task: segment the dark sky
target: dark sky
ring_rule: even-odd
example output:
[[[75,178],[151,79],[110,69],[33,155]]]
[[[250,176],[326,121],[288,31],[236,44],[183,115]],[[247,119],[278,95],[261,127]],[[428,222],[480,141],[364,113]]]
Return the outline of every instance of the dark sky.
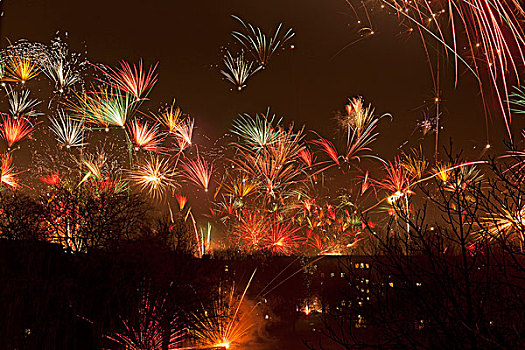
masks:
[[[184,111],[194,116],[200,132],[215,138],[228,130],[235,115],[244,112],[263,112],[268,107],[279,116],[298,125],[306,124],[307,129],[314,129],[326,136],[332,136],[334,125],[332,118],[336,110],[342,109],[348,97],[361,95],[375,106],[378,113],[390,112],[394,119],[382,121],[376,151],[386,158],[398,153],[397,148],[407,139],[416,147],[420,133],[410,136],[421,116],[417,108],[434,97],[429,70],[420,39],[403,35],[396,16],[370,8],[375,35],[353,45],[331,60],[333,55],[357,37],[356,18],[344,0],[263,0],[178,1],[98,0],[81,1],[61,0],[4,0],[1,36],[15,41],[21,38],[49,43],[57,31],[68,32],[70,46],[79,51],[85,42],[90,61],[114,64],[121,59],[135,61],[141,57],[148,63],[159,61],[159,81],[147,106],[152,109],[175,98]],[[222,64],[221,47],[233,41],[230,32],[241,27],[230,17],[235,13],[249,22],[268,30],[273,29],[281,21],[297,33],[293,41],[296,50],[287,50],[273,57],[267,70],[254,75],[243,92],[230,91],[230,84],[220,78],[218,65]],[[485,121],[476,84],[464,68],[460,68],[460,84],[456,90],[453,85],[453,69],[445,70],[442,88],[444,119],[443,142],[450,138],[466,149],[485,144]],[[501,144],[505,135],[502,118],[496,115],[490,128],[492,144]],[[423,145],[431,151],[434,144],[428,136]]]

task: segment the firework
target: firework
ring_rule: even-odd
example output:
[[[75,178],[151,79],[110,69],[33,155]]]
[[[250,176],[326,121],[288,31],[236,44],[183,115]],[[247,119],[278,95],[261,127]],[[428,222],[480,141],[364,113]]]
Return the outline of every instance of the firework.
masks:
[[[248,177],[249,176],[244,175],[244,176],[235,177],[229,176],[221,182],[219,188],[223,190],[225,195],[233,197],[240,198],[246,197],[254,193],[257,193],[257,191],[259,184]]]
[[[174,135],[176,144],[181,152],[187,148],[192,145],[192,141],[194,124],[194,120],[188,117],[187,119],[178,124],[173,135]]]
[[[186,197],[182,195],[176,195],[175,197],[179,206],[179,210],[182,211],[185,207],[187,203],[187,197]]]
[[[390,116],[390,114],[384,114],[378,117],[374,115],[374,110],[370,104],[366,107],[360,97],[350,100],[348,105],[346,107],[347,116],[342,120],[346,121],[342,125],[347,125],[344,129],[346,134],[346,153],[344,156],[345,162],[354,159],[360,160],[361,153],[365,151],[371,151],[370,144],[374,142],[378,134],[375,130],[379,121],[384,117]],[[369,156],[375,158],[375,156]]]
[[[279,24],[272,36],[267,36],[261,29],[243,21],[242,19],[234,15],[231,16],[241,23],[245,31],[244,33],[236,31],[232,32],[233,37],[243,45],[248,51],[252,53],[255,58],[263,68],[267,66],[270,59],[275,52],[283,45],[292,38],[295,34],[291,28],[284,33],[281,33],[282,23]]]
[[[418,149],[412,149],[410,153],[403,153],[403,158],[400,164],[407,170],[411,177],[418,180],[421,179],[426,172],[429,165],[428,162],[424,156],[421,148]]]
[[[103,177],[92,177],[86,182],[86,186],[90,193],[98,197],[105,195],[111,195],[123,193],[127,190],[127,182],[124,181],[119,174],[115,175],[110,174],[110,175]]]
[[[292,126],[287,130],[278,127],[276,134],[277,136],[274,143],[267,145],[262,148],[254,147],[250,147],[245,144],[239,143],[236,158],[232,160],[233,163],[238,170],[244,172],[258,181],[265,190],[267,195],[271,198],[277,198],[279,195],[286,196],[286,191],[296,184],[305,179],[300,176],[304,174],[304,164],[299,162],[300,152],[304,147],[302,144],[303,136],[303,131],[302,129],[295,133]]]
[[[107,128],[109,126],[115,126],[124,127],[128,118],[134,109],[135,104],[130,95],[119,93],[113,89],[101,88],[99,90],[81,95],[77,95],[77,102],[69,105],[71,111],[76,119],[80,120]]]
[[[248,252],[252,252],[257,251],[265,247],[265,241],[267,238],[269,231],[269,218],[259,211],[245,210],[239,214],[238,219],[233,228],[232,235],[236,237],[237,245],[241,247]]]
[[[18,116],[24,115],[29,118],[41,115],[43,114],[34,110],[35,107],[41,103],[38,100],[29,98],[30,91],[26,90],[19,91],[11,91],[9,94],[9,111],[11,115]]]
[[[7,116],[2,116],[2,126],[0,130],[0,135],[7,143],[8,148],[10,148],[17,143],[24,139],[28,137],[34,132],[36,125],[37,124],[33,125],[28,118],[22,116],[18,117],[9,115]]]
[[[158,131],[158,125],[148,125],[147,121],[142,124],[137,120],[133,120],[128,127],[131,138],[135,146],[135,150],[137,151],[140,149],[147,151],[154,152],[160,152],[163,150],[160,145],[166,136]]]
[[[131,95],[137,100],[144,100],[155,84],[157,80],[157,75],[155,74],[156,64],[150,67],[147,72],[143,68],[142,60],[139,60],[138,65],[131,66],[130,64],[124,61],[120,61],[120,67],[116,68],[117,69],[108,68],[104,71],[109,79],[111,85],[125,93]]]
[[[269,251],[274,254],[281,255],[289,255],[295,252],[298,245],[299,245],[301,238],[295,234],[300,230],[300,227],[295,227],[291,222],[283,223],[279,221],[275,220],[270,224],[270,231],[267,238],[266,246],[265,248]]]
[[[76,147],[81,147],[85,145],[83,135],[84,131],[82,122],[77,121],[72,119],[68,116],[61,110],[59,110],[56,117],[49,118],[51,123],[50,128],[57,138],[57,141],[63,145],[67,148]]]
[[[339,158],[338,152],[332,142],[321,137],[318,137],[320,138],[316,140],[312,140],[311,143],[316,145],[320,147],[320,148],[333,162],[339,166],[341,164]]]
[[[152,115],[152,118],[158,122],[163,126],[167,128],[170,133],[175,133],[180,126],[182,121],[182,112],[181,108],[175,105],[175,100],[164,112],[159,115],[155,114]],[[191,136],[189,137],[190,141],[191,141]]]
[[[414,184],[414,177],[397,157],[393,162],[389,162],[384,165],[384,167],[386,174],[383,181],[374,181],[379,187],[384,189],[391,193],[391,195],[388,199],[389,203],[395,203],[399,198],[408,196],[415,193],[411,189]]]
[[[512,107],[511,111],[517,114],[525,114],[525,86],[521,86],[523,87],[514,87],[514,91],[509,95],[509,102]]]
[[[40,178],[41,181],[46,184],[52,186],[57,186],[61,183],[60,178],[59,171],[57,170],[56,172],[52,172],[48,175],[42,176]]]
[[[347,134],[351,134],[350,130],[355,131],[358,135],[358,136],[362,134],[365,129],[374,121],[374,108],[373,110],[370,104],[366,107],[364,106],[362,98],[358,97],[357,98],[349,99],[349,103],[345,107],[345,113],[336,115],[336,119],[340,127],[347,130]]]
[[[19,50],[14,50],[12,49],[7,52],[7,56],[5,59],[5,71],[4,80],[7,81],[18,82],[24,84],[29,80],[37,76],[40,72],[40,68],[38,63],[34,59],[30,57],[24,52]]]
[[[122,319],[122,331],[116,332],[109,336],[107,338],[130,350],[158,350],[163,349],[172,350],[181,349],[181,345],[184,335],[183,327],[179,322],[177,316],[169,312],[166,307],[166,296],[162,297],[154,296],[150,285],[142,286],[139,290],[139,301],[137,307],[133,309],[134,313],[127,319]]]
[[[252,69],[254,63],[246,61],[244,57],[244,52],[235,58],[233,58],[230,52],[227,52],[224,59],[224,63],[228,70],[221,70],[221,74],[230,82],[240,91],[246,86],[245,84],[248,78],[254,74],[262,68],[262,65]]]
[[[258,150],[264,147],[276,143],[279,137],[279,129],[273,126],[275,115],[268,118],[269,111],[265,114],[256,114],[254,118],[247,114],[241,115],[233,123],[232,133],[240,137],[245,144]],[[275,126],[279,125],[280,120],[278,120]]]
[[[442,124],[441,117],[441,112],[437,117],[435,113],[432,109],[432,112],[428,107],[421,113],[423,114],[423,118],[418,124],[419,127],[423,135],[424,136],[425,136],[430,133],[436,132],[437,125],[439,120],[440,124]]]
[[[508,83],[514,79],[519,80],[519,70],[525,62],[524,53],[525,35],[521,24],[525,17],[525,11],[522,5],[515,1],[505,1],[475,0],[471,2],[460,0],[436,3],[426,0],[407,2],[403,0],[382,0],[384,4],[395,10],[400,18],[406,18],[415,25],[427,50],[427,45],[423,39],[427,33],[442,44],[445,49],[454,55],[457,79],[458,64],[460,61],[475,75],[479,82],[480,89],[483,95],[483,77],[487,76],[497,96],[499,105],[503,113],[508,132],[511,136],[510,127],[509,103],[504,101],[509,99],[509,92]],[[439,17],[444,13],[449,17],[445,24],[450,26],[450,33],[440,24]],[[470,65],[464,58],[464,54],[472,57]],[[465,54],[458,52],[461,46],[466,50]],[[465,34],[463,38],[458,37],[461,33]],[[439,95],[435,98],[439,102]],[[466,45],[460,44],[465,41]],[[436,84],[436,79],[432,73]]]
[[[300,151],[299,152],[299,160],[303,162],[306,166],[311,167],[312,167],[316,159],[312,152],[311,153],[310,149],[305,147]]]
[[[481,223],[482,227],[478,233],[479,238],[487,234],[489,239],[494,239],[507,236],[516,235],[521,242],[525,242],[525,207],[521,206],[518,210],[511,210],[504,207],[501,208],[499,213],[489,213],[486,217],[482,218]]]
[[[161,198],[164,192],[171,188],[175,188],[178,187],[177,180],[179,173],[175,168],[171,161],[167,159],[160,158],[157,156],[152,156],[144,162],[139,164],[133,169],[130,171],[129,178],[139,186],[140,190],[148,192],[153,198]]]
[[[199,347],[206,348],[221,348],[232,349],[236,348],[241,344],[246,344],[254,325],[254,321],[251,318],[256,305],[252,307],[249,306],[246,299],[246,293],[255,274],[255,270],[241,295],[237,295],[234,284],[229,290],[223,291],[221,286],[218,292],[218,298],[210,308],[204,308],[200,314],[194,314],[194,336]]]
[[[91,178],[99,179],[102,178],[102,168],[107,164],[107,159],[105,153],[101,153],[97,155],[87,154],[82,156],[79,162],[81,166],[86,168],[86,173],[80,183],[81,184]]]
[[[437,163],[433,170],[434,170],[434,174],[441,182],[446,183],[449,179],[451,175],[451,170],[450,172],[451,164],[447,163]]]
[[[12,164],[12,158],[10,154],[2,155],[0,160],[1,160],[0,184],[3,188],[3,186],[13,189],[16,189],[20,187],[20,184],[18,179],[16,176],[21,172],[17,172]]]
[[[80,73],[75,66],[78,62],[78,55],[70,54],[67,45],[56,38],[52,43],[51,47],[47,52],[46,58],[43,63],[42,68],[43,71],[46,76],[55,83],[55,87],[58,92],[62,93],[75,84],[81,82],[82,80]]]
[[[213,164],[207,162],[203,157],[199,155],[198,150],[197,151],[197,155],[195,160],[188,159],[182,162],[182,166],[185,171],[185,175],[188,180],[201,187],[207,192],[209,186],[213,168]]]
[[[445,184],[445,190],[452,192],[460,191],[464,191],[468,188],[472,188],[480,184],[483,180],[484,176],[479,169],[474,166],[462,166],[454,172],[452,172],[449,178]]]

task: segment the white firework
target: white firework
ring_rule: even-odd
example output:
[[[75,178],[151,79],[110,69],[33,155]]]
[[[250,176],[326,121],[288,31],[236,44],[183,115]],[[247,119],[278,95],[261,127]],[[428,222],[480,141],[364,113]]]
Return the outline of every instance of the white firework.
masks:
[[[56,89],[61,93],[78,82],[82,80],[79,70],[74,67],[82,66],[82,63],[78,63],[79,59],[79,55],[74,53],[70,54],[66,43],[63,42],[58,38],[53,40],[51,45],[42,64],[42,69],[46,76],[55,83]]]
[[[18,116],[23,115],[27,117],[33,117],[38,116],[44,114],[39,112],[33,109],[42,102],[35,99],[29,99],[30,91],[28,90],[23,90],[19,92],[17,91],[11,91],[9,94],[9,112],[14,116]]]
[[[231,53],[227,51],[224,59],[224,63],[228,70],[221,70],[221,74],[229,81],[236,86],[239,91],[246,86],[245,81],[246,83],[247,79],[262,68],[260,65],[253,69],[253,62],[246,61],[244,57],[244,53],[242,53],[238,56],[234,58],[232,57]]]
[[[83,123],[80,121],[73,120],[62,111],[58,111],[57,116],[50,118],[51,125],[50,126],[51,131],[56,135],[58,142],[59,142],[68,148],[75,147],[81,147],[85,145],[83,142]]]

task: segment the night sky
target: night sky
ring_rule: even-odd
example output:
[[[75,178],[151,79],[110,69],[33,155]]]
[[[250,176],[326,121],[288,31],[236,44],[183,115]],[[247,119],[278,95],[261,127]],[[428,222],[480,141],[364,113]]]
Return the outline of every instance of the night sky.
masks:
[[[392,113],[393,120],[384,119],[380,124],[380,134],[374,150],[386,160],[399,153],[398,147],[409,141],[404,147],[418,146],[421,133],[416,129],[423,105],[434,97],[429,68],[420,38],[406,35],[396,16],[368,5],[375,34],[350,46],[334,57],[345,45],[359,38],[357,20],[351,9],[343,0],[307,1],[274,0],[256,1],[139,1],[91,0],[87,2],[60,0],[8,0],[3,3],[2,38],[14,42],[20,38],[47,43],[59,32],[68,34],[68,41],[72,51],[83,51],[86,46],[90,61],[113,65],[122,59],[134,62],[142,57],[148,64],[158,62],[159,80],[145,109],[153,110],[175,98],[184,111],[195,117],[199,135],[215,140],[228,130],[238,113],[264,112],[268,107],[286,122],[293,122],[331,137],[335,134],[333,118],[335,111],[343,108],[348,97],[360,95],[375,106],[377,113]],[[268,69],[254,75],[241,92],[231,91],[231,84],[222,79],[219,71],[222,64],[221,48],[235,42],[230,33],[241,26],[229,15],[234,14],[268,31],[273,30],[280,21],[285,28],[292,27],[296,34],[290,44],[296,45],[293,51],[289,47],[272,58]],[[441,91],[444,128],[441,139],[446,144],[450,138],[468,154],[476,157],[486,142],[485,120],[477,83],[464,67],[460,67],[458,88],[454,88],[454,69],[452,59],[442,71]],[[502,147],[505,134],[502,118],[493,106],[494,114],[490,129],[490,142],[498,148]],[[422,144],[429,154],[433,149],[433,136],[427,136]],[[363,9],[358,9],[359,15],[365,19]]]

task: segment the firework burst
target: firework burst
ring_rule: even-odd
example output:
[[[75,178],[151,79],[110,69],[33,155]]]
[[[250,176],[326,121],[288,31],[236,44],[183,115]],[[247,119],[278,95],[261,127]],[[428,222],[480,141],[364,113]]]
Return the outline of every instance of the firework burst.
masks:
[[[82,95],[77,95],[77,102],[68,105],[74,117],[80,120],[107,128],[109,126],[115,126],[124,127],[128,118],[133,111],[135,103],[130,95],[126,94],[121,94],[113,89],[101,88],[99,90]]]
[[[148,125],[147,121],[142,124],[137,120],[133,120],[128,127],[131,138],[135,146],[135,150],[137,151],[141,149],[146,151],[153,152],[162,152],[163,148],[160,146],[162,142],[165,138],[165,135],[159,132],[158,125]]]
[[[138,165],[130,171],[129,176],[130,180],[137,184],[140,190],[147,192],[154,198],[162,198],[163,193],[169,189],[178,187],[177,179],[180,174],[170,160],[158,157],[159,156],[152,156]]]
[[[153,295],[151,286],[142,286],[139,290],[139,302],[132,315],[127,319],[122,319],[122,331],[116,332],[109,336],[107,338],[130,350],[158,350],[163,349],[172,350],[183,349],[181,346],[185,333],[182,325],[179,321],[177,316],[168,311],[166,305],[166,296],[160,297]]]
[[[176,133],[181,124],[182,120],[182,111],[180,107],[176,106],[175,101],[168,108],[160,114],[152,114],[152,118],[159,123],[164,127],[167,128],[170,133]],[[191,136],[189,137],[190,141],[191,141]]]
[[[29,118],[41,115],[43,114],[34,110],[34,108],[40,104],[39,100],[29,98],[30,92],[29,90],[23,90],[19,92],[17,91],[11,91],[9,94],[9,111],[11,115],[18,116],[24,115]]]
[[[182,167],[185,171],[186,179],[203,188],[206,193],[209,187],[210,182],[213,169],[213,164],[206,161],[203,157],[199,155],[198,150],[197,151],[196,159],[192,160],[188,159],[182,162]]]
[[[51,131],[56,135],[57,141],[67,148],[76,147],[82,147],[87,144],[83,143],[84,139],[83,134],[84,132],[83,123],[72,119],[63,112],[65,111],[59,110],[56,116],[50,118],[51,125],[50,126]]]
[[[29,80],[35,78],[41,72],[38,62],[35,61],[35,59],[30,57],[23,52],[18,50],[9,50],[5,59],[5,68],[4,81],[17,82],[24,84]]]
[[[2,126],[0,130],[0,136],[6,141],[8,148],[12,148],[15,144],[28,137],[32,134],[35,130],[36,125],[32,124],[29,119],[23,116],[18,117],[16,116],[9,115],[7,116],[2,116]]]
[[[181,152],[187,148],[192,145],[192,141],[194,125],[194,120],[189,117],[177,125],[175,131],[173,135],[175,139],[175,142],[180,152]]]
[[[236,31],[232,32],[232,36],[244,46],[248,50],[252,53],[255,58],[263,68],[267,66],[270,59],[274,53],[295,35],[295,34],[291,28],[284,33],[281,33],[282,23],[279,24],[273,35],[267,36],[261,29],[243,21],[242,19],[234,15],[231,16],[238,21],[243,27],[245,31],[244,33]]]
[[[217,348],[236,349],[240,344],[245,344],[250,335],[250,331],[254,326],[254,322],[252,318],[255,307],[250,307],[246,301],[246,293],[255,274],[255,270],[241,295],[237,295],[234,284],[229,290],[223,291],[221,286],[219,289],[218,298],[208,310],[203,307],[202,314],[193,314],[195,327],[194,334],[197,344],[201,348]]]
[[[234,59],[229,51],[225,54],[224,63],[227,69],[228,70],[221,70],[220,73],[240,91],[246,86],[246,80],[262,68],[262,65],[252,69],[254,63],[246,61],[244,57],[244,53],[242,53]]]
[[[109,79],[111,85],[125,93],[134,97],[137,101],[146,99],[147,96],[157,81],[157,77],[155,71],[157,64],[150,66],[147,72],[144,70],[142,60],[139,60],[138,64],[132,66],[128,63],[124,61],[120,61],[120,66],[114,69],[108,68],[104,71]]]

